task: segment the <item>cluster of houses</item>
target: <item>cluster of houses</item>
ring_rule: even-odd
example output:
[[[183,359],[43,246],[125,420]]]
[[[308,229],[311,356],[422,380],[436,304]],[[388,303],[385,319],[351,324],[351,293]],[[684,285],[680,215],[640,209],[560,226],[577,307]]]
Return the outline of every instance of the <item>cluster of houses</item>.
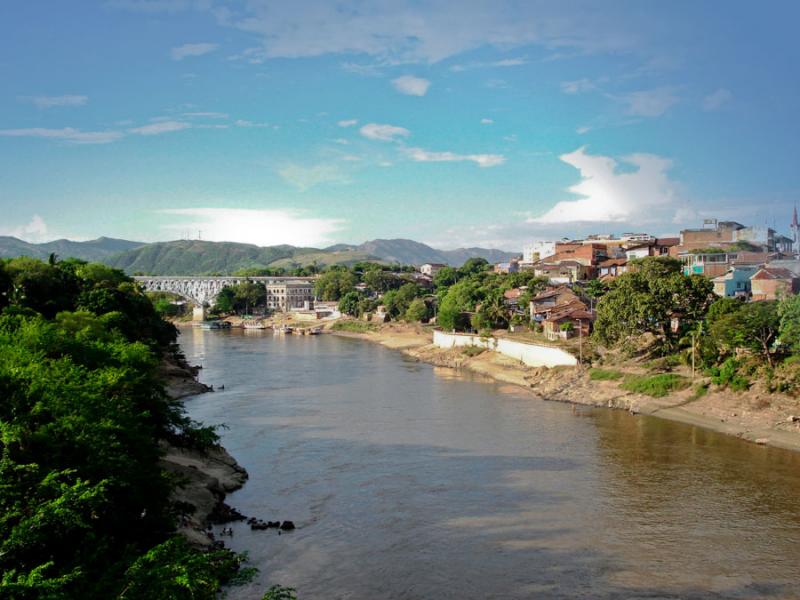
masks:
[[[747,226],[731,221],[706,220],[701,228],[683,230],[678,237],[657,237],[644,233],[627,233],[618,237],[611,235],[592,235],[582,240],[536,241],[526,246],[520,259],[495,265],[495,272],[508,273],[531,270],[537,276],[546,277],[550,284],[546,291],[531,299],[529,308],[531,320],[539,324],[549,340],[588,334],[594,317],[592,301],[585,293],[582,283],[596,278],[606,284],[627,271],[633,260],[651,256],[671,256],[681,261],[684,273],[704,275],[713,281],[715,293],[723,297],[734,297],[749,301],[773,300],[800,292],[800,222],[795,208],[790,227],[793,236],[787,237],[766,226]],[[524,290],[509,290],[505,295],[510,308],[519,310],[518,299]]]

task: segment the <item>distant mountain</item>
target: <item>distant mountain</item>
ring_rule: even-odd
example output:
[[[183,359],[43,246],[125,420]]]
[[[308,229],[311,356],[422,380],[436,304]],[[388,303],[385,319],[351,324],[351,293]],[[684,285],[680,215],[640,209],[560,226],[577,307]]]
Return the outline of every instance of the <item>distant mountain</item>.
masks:
[[[324,249],[294,247],[289,245],[262,247],[250,244],[193,240],[183,240],[145,244],[137,242],[105,238],[84,242],[61,240],[40,244],[33,244],[11,237],[0,237],[0,257],[30,256],[45,259],[53,252],[62,258],[74,257],[92,261],[99,261],[124,270],[129,273],[143,273],[157,275],[186,275],[229,274],[243,269],[275,267],[291,268],[315,264],[322,266],[337,264],[349,265],[362,261],[408,264],[440,263],[459,266],[469,258],[482,257],[492,263],[507,261],[517,254],[491,249],[471,248],[443,251],[411,240],[401,239],[386,240],[378,239],[359,245],[338,244]]]
[[[17,238],[8,236],[0,236],[0,258],[11,258],[21,256],[29,256],[34,258],[45,259],[53,252],[61,258],[73,257],[89,261],[103,261],[111,256],[142,246],[143,242],[137,242],[104,237],[84,242],[77,242],[63,239],[37,244],[26,242]]]
[[[420,265],[426,263],[439,263],[459,266],[464,263],[467,259],[475,257],[485,258],[490,263],[503,262],[520,255],[519,254],[494,249],[476,248],[462,248],[454,250],[437,250],[425,244],[406,239],[376,239],[357,246],[346,246],[341,244],[327,248],[327,250],[348,248],[378,257],[385,261],[395,263]]]

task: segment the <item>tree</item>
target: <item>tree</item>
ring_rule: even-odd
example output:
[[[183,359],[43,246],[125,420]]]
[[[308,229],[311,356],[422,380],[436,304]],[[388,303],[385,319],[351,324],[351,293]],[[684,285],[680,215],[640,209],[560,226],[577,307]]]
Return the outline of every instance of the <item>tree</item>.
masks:
[[[249,312],[249,310],[266,305],[266,286],[250,281],[246,281],[232,287],[235,300],[236,310]]]
[[[664,352],[673,350],[682,333],[693,328],[699,320],[703,319],[714,297],[712,283],[706,278],[698,275],[686,276],[682,274],[680,262],[671,258],[649,257],[635,262],[635,270],[625,273],[612,282],[610,289],[601,299],[597,308],[597,318],[594,324],[594,335],[601,343],[611,346],[632,337],[652,332],[656,337],[655,349]],[[679,323],[678,331],[673,331],[672,319],[677,319]]]
[[[780,319],[776,302],[763,301],[743,304],[735,311],[726,313],[714,320],[710,327],[710,334],[720,347],[729,352],[739,348],[749,350],[759,355],[771,366],[773,363],[771,349],[778,336],[780,325]]]
[[[355,291],[351,291],[344,295],[340,300],[338,306],[339,311],[350,316],[358,316],[360,313],[360,304],[361,296]]]
[[[214,306],[215,311],[221,313],[231,313],[235,310],[236,298],[234,290],[229,286],[224,286],[215,299]]]
[[[458,270],[459,275],[464,277],[486,271],[490,266],[486,259],[479,257],[473,257],[466,260],[462,266]]]
[[[459,274],[457,270],[449,266],[447,266],[440,269],[433,278],[434,285],[437,289],[442,288],[446,288],[454,284],[458,280]]]
[[[451,286],[440,302],[437,320],[443,329],[464,329],[470,325],[465,313],[474,311],[477,303],[483,300],[486,290],[475,281],[466,279]]]
[[[418,322],[426,321],[429,317],[429,311],[428,306],[422,298],[415,298],[410,304],[405,313],[405,321]]]
[[[780,341],[788,347],[791,352],[800,353],[800,294],[786,297],[780,301],[777,310],[780,321],[779,328],[780,334]]]
[[[315,295],[322,300],[327,301],[337,301],[348,292],[353,290],[357,282],[355,275],[350,272],[345,268],[336,268],[332,267],[320,276],[315,283]]]

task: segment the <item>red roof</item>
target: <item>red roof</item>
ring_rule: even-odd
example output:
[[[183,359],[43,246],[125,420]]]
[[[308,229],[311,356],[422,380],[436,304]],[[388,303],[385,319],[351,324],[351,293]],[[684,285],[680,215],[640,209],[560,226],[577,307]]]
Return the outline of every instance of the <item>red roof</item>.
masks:
[[[627,258],[618,258],[614,259],[609,259],[600,263],[599,262],[599,267],[604,268],[614,266],[623,266],[627,265]]]
[[[791,280],[797,278],[797,277],[794,273],[787,269],[778,267],[763,267],[750,278],[752,280]]]
[[[676,246],[680,244],[680,238],[676,237],[669,237],[665,238],[658,238],[654,241],[656,246]]]

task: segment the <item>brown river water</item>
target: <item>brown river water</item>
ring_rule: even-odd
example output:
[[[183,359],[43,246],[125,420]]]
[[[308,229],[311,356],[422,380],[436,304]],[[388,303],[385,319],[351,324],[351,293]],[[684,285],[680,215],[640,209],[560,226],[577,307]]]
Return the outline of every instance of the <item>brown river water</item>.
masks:
[[[197,329],[183,331],[180,342],[190,362],[204,366],[200,380],[225,389],[186,400],[189,415],[210,424],[224,423],[222,442],[250,474],[250,481],[227,501],[245,514],[267,520],[290,519],[299,527],[295,532],[251,531],[245,523],[233,524],[234,536],[224,540],[233,550],[246,551],[260,573],[252,584],[228,591],[231,598],[257,599],[274,582],[297,588],[300,600],[364,599],[669,598],[800,598],[800,454],[758,446],[691,426],[604,409],[573,408],[567,404],[543,401],[523,390],[411,361],[400,353],[371,343],[327,335],[274,337],[270,331],[205,331]]]

